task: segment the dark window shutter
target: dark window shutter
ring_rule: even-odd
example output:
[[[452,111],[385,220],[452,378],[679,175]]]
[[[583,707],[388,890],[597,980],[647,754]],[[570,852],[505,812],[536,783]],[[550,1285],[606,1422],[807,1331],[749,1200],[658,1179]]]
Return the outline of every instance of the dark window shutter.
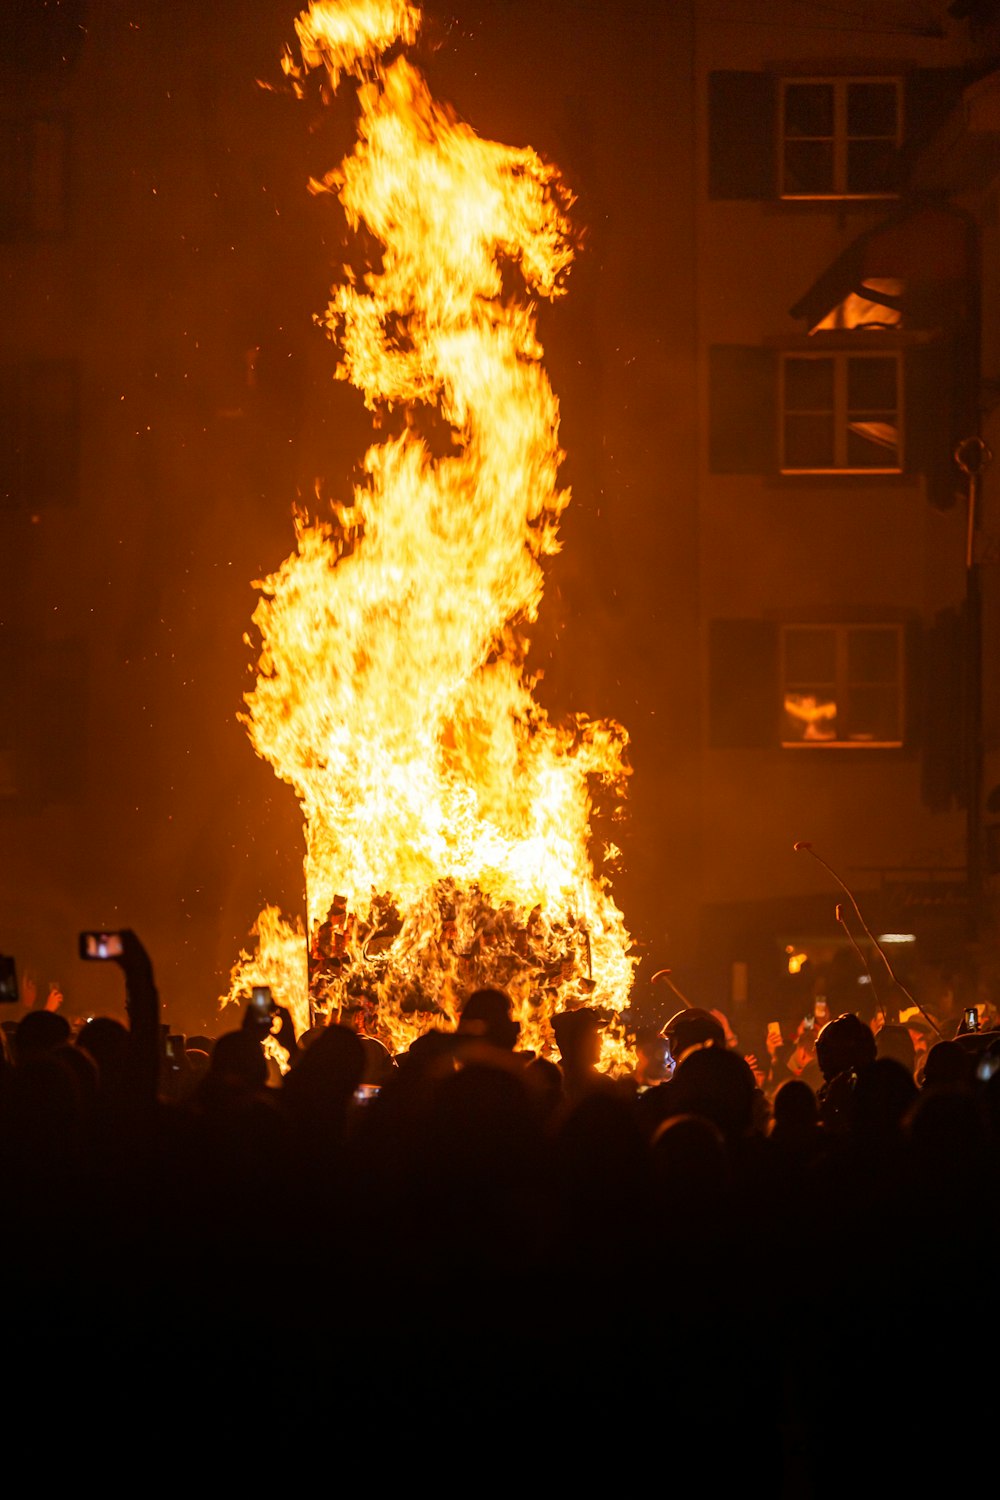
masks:
[[[924,637],[919,705],[921,721],[920,732],[922,751],[922,801],[933,812],[945,812],[966,805],[966,700],[965,691],[966,629],[964,608],[949,608],[939,612]]]
[[[935,507],[942,510],[949,509],[963,493],[963,480],[954,458],[955,447],[961,436],[962,413],[956,409],[957,354],[954,341],[948,340],[907,352],[905,370],[905,468],[908,473],[921,473],[926,476],[928,498]]]
[[[904,158],[908,158],[926,144],[945,122],[950,111],[958,105],[963,89],[970,80],[969,70],[962,68],[917,68],[907,74],[904,83]]]
[[[68,72],[76,62],[86,36],[87,6],[84,0],[58,0],[54,5],[48,0],[5,0],[3,23],[0,27],[0,67],[27,71]]]
[[[763,474],[776,470],[776,356],[775,351],[757,346],[715,345],[709,349],[709,466],[712,473]]]
[[[904,748],[912,753],[918,751],[924,743],[923,711],[926,644],[923,622],[918,619],[910,619],[904,627]]]
[[[766,72],[716,71],[709,74],[709,175],[708,194],[711,199],[772,199],[776,192],[775,154],[776,148],[776,90],[774,78]]]
[[[780,707],[780,687],[778,675],[778,632],[775,622],[757,619],[716,619],[709,623],[709,746],[716,749],[776,747],[779,741]]]
[[[83,790],[87,720],[86,650],[82,641],[71,639],[57,642],[38,642],[29,652],[22,684],[23,698],[19,708],[20,727],[14,742],[16,795],[34,806],[79,801]]]
[[[79,368],[74,361],[55,360],[0,365],[0,509],[21,510],[74,503],[78,497],[80,430]]]

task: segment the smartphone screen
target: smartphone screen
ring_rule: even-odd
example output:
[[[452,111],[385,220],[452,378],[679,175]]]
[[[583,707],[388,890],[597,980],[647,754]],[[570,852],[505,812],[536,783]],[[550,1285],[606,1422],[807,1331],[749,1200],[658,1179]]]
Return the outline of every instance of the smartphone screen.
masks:
[[[270,1018],[274,1013],[275,1007],[270,986],[258,985],[253,987],[251,995],[251,1003],[256,1013],[263,1018]]]
[[[13,957],[0,954],[0,1003],[8,1003],[17,1004],[19,1000],[19,989],[15,961]]]
[[[81,958],[89,960],[105,960],[120,957],[123,952],[122,940],[119,932],[107,932],[91,931],[81,933],[79,939],[79,950]]]

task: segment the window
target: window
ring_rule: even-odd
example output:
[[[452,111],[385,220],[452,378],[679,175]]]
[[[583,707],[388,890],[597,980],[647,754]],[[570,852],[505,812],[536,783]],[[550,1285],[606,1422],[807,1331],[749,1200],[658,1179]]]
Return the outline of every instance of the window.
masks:
[[[841,350],[821,355],[787,354],[781,358],[781,472],[790,474],[859,473],[882,474],[902,472],[901,390],[902,371],[898,352],[854,354]]]
[[[67,126],[62,116],[36,116],[24,118],[0,120],[0,241],[53,238],[65,234],[67,211]]]
[[[886,78],[784,80],[780,89],[780,195],[786,199],[874,198],[895,196],[898,188],[898,150],[902,140],[902,97],[900,80]]]
[[[780,656],[783,713],[781,742],[784,747],[887,748],[900,747],[903,741],[903,677],[904,645],[901,625],[798,625],[781,627]]]

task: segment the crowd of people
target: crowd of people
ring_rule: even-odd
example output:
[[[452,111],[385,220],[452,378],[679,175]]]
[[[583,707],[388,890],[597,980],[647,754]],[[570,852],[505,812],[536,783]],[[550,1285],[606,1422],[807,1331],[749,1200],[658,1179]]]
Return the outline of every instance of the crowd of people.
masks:
[[[621,1074],[601,1069],[602,1016],[586,1006],[554,1017],[555,1055],[524,1051],[508,995],[490,987],[468,995],[454,1027],[429,1030],[399,1055],[347,1023],[296,1034],[288,1010],[247,1008],[233,1028],[170,1048],[151,961],[135,934],[123,934],[127,1021],[97,1015],[76,1028],[58,1009],[38,1004],[0,1031],[0,1159],[8,1349],[110,1353],[128,1375],[198,1420],[207,1389],[233,1382],[281,1391],[302,1423],[344,1412],[353,1432],[386,1439],[373,1460],[384,1473],[393,1441],[410,1449],[446,1424],[503,1452],[552,1458],[578,1483],[601,1461],[633,1468],[638,1446],[662,1438],[694,1455],[714,1483],[744,1471],[772,1495],[820,1495],[858,1486],[860,1433],[879,1434],[888,1479],[924,1470],[935,1438],[965,1401],[961,1375],[991,1341],[988,1296],[1000,1240],[1000,1030],[963,1027],[918,1048],[922,1018],[869,1020],[850,1010],[743,1052],[724,1013],[691,1005],[635,1036],[635,1067]],[[283,1072],[268,1057],[273,1034],[288,1058]]]

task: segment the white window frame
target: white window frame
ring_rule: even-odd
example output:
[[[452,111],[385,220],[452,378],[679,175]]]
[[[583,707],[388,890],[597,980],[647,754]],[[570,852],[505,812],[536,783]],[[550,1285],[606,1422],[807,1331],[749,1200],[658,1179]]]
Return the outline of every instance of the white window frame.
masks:
[[[786,698],[797,684],[789,681],[786,663],[787,638],[790,633],[798,631],[828,631],[835,636],[835,680],[829,684],[833,701],[837,704],[838,720],[846,714],[850,688],[848,641],[850,633],[868,631],[893,632],[897,642],[896,658],[897,672],[893,686],[895,691],[897,735],[890,739],[875,739],[850,736],[849,732],[830,739],[787,739],[782,731],[781,748],[793,750],[845,750],[900,749],[904,744],[906,699],[906,666],[904,625],[898,622],[845,622],[832,624],[799,620],[781,625],[779,654],[781,707],[784,717]],[[799,687],[818,686],[814,683],[798,683]]]
[[[871,140],[890,142],[897,151],[903,140],[903,110],[904,100],[902,80],[899,76],[872,76],[858,75],[841,77],[815,76],[784,78],[780,80],[779,107],[778,168],[779,196],[788,201],[886,200],[900,197],[896,191],[855,191],[848,186],[849,142]],[[893,87],[896,94],[896,129],[893,136],[848,135],[848,88],[858,84],[880,84]],[[786,127],[786,93],[789,88],[808,85],[827,86],[833,89],[834,107],[833,136],[789,136]],[[792,191],[786,183],[786,148],[789,143],[809,140],[831,142],[833,150],[833,182],[829,192]]]
[[[781,473],[790,475],[819,474],[894,475],[904,473],[905,434],[904,427],[904,358],[900,350],[851,348],[819,351],[788,350],[781,353],[779,362],[778,439],[779,467]],[[848,406],[848,370],[850,361],[874,358],[894,361],[896,368],[896,449],[894,461],[862,467],[853,466],[848,463],[848,442],[852,415]],[[814,360],[832,363],[834,371],[833,396],[834,462],[830,465],[792,465],[786,459],[786,419],[792,415],[808,415],[808,411],[788,412],[786,389],[786,368],[790,360]],[[828,408],[817,409],[815,415],[827,415]]]

